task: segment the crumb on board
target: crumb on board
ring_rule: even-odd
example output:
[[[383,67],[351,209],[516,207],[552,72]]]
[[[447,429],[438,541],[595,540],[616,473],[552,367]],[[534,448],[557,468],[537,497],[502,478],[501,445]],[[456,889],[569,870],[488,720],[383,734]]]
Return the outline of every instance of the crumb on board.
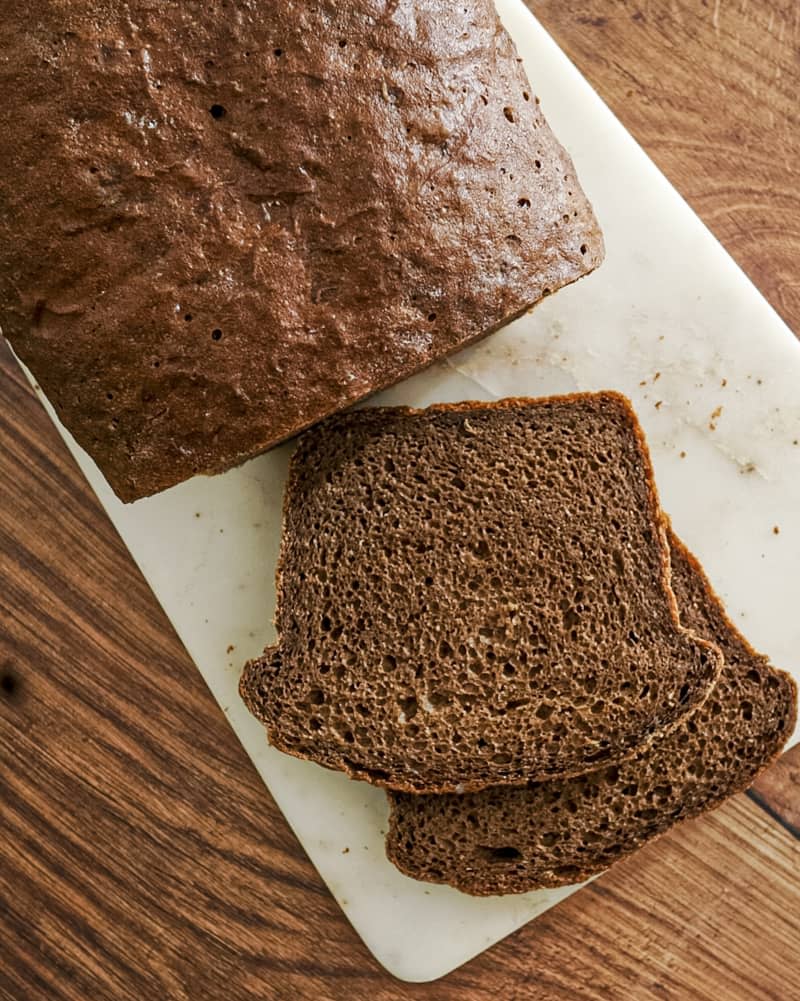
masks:
[[[778,525],[774,525],[772,530],[774,535],[779,535],[780,533],[780,528]]]
[[[646,380],[641,380],[639,384],[641,388],[647,385],[647,380],[645,379]]]
[[[199,519],[201,516],[201,512],[197,511],[194,516],[194,517]]]
[[[349,847],[345,846],[342,850],[342,854],[348,854],[350,850]]]
[[[657,371],[654,376],[653,379],[654,384],[661,376],[661,372]]]
[[[724,377],[721,381],[721,385],[724,389],[727,386],[728,382],[729,381],[725,378]]]
[[[662,406],[663,402],[661,399],[654,404],[655,408],[655,409],[660,410],[661,406]]]
[[[235,645],[233,644],[229,644],[226,650],[226,654],[231,654],[235,649]]]
[[[709,423],[709,430],[715,431],[717,426],[717,422],[723,411],[723,407],[721,405],[716,407],[714,411],[711,413]]]
[[[754,462],[749,462],[740,466],[740,470],[742,474],[749,474],[755,472],[757,468]]]
[[[687,451],[682,451],[679,453],[679,457],[682,459],[686,458],[687,453],[685,452]]]

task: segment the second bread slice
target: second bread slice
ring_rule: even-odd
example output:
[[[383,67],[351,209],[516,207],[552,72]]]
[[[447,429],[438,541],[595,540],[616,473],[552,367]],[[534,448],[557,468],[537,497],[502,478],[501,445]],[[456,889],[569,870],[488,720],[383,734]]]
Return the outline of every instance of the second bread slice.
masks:
[[[796,687],[790,675],[773,668],[765,657],[756,653],[733,625],[695,557],[672,535],[672,582],[684,622],[714,640],[724,652],[725,666],[709,699],[674,730],[629,761],[567,780],[536,783],[520,788],[501,787],[463,796],[391,796],[391,822],[386,844],[388,857],[405,873],[417,879],[447,883],[473,895],[516,893],[579,882],[604,870],[681,821],[719,805],[726,798],[743,789],[774,759],[793,731],[796,719]]]
[[[366,410],[333,418],[303,437],[290,469],[278,579],[277,646],[246,668],[240,689],[247,705],[266,724],[271,742],[281,750],[395,789],[413,791],[463,791],[573,774],[627,757],[703,701],[720,671],[719,650],[680,627],[669,580],[668,551],[647,448],[630,404],[615,393],[411,409]]]

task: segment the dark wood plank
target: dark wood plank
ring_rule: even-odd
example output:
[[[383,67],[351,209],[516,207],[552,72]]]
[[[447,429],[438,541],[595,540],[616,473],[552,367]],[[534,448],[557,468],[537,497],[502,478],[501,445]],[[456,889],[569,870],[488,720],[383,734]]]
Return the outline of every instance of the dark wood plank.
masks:
[[[435,985],[401,985],[383,973],[357,939],[291,835],[143,581],[6,351],[0,352],[0,985],[0,997],[11,1001],[312,999],[316,1001],[493,998],[505,1001],[599,999],[781,999],[800,997],[800,846],[791,833],[800,807],[797,752],[780,761],[747,795],[670,834],[482,957]],[[798,209],[800,32],[795,1],[630,3],[626,0],[547,1],[532,4],[540,18],[796,330],[800,325],[800,215]]]
[[[770,769],[758,778],[748,793],[749,797],[792,835],[800,841],[800,744],[788,752]]]

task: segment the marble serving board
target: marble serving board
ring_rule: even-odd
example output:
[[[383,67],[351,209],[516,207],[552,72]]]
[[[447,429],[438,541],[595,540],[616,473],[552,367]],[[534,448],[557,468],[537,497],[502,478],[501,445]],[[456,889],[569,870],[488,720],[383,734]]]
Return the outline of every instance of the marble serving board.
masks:
[[[568,147],[606,234],[608,260],[596,274],[561,292],[496,335],[371,401],[376,404],[411,404],[615,388],[631,397],[649,438],[662,501],[680,535],[700,557],[734,618],[754,644],[800,678],[800,344],[598,97],[519,0],[500,0],[499,7],[555,132]],[[220,477],[197,479],[126,508],[116,500],[93,464],[61,428],[65,438],[281,810],[332,893],[375,957],[394,975],[415,982],[440,977],[574,892],[577,887],[507,898],[471,899],[448,888],[427,886],[400,875],[383,857],[386,801],[381,791],[275,752],[237,698],[237,683],[242,663],[273,640],[274,568],[279,544],[281,497],[291,445],[280,448]]]

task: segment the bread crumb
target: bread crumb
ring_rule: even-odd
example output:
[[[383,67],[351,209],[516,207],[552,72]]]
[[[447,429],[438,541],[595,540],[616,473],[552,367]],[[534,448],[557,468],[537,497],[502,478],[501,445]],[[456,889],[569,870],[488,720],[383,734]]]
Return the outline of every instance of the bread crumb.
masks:
[[[232,653],[235,649],[235,645],[231,644],[229,644],[226,650],[227,655],[228,654]]]
[[[727,386],[728,380],[725,378],[723,378],[721,382],[721,385],[723,388]]]
[[[648,384],[646,379],[641,381],[640,381],[639,385],[642,387],[643,387]]]
[[[342,854],[348,854],[350,850],[347,846],[342,849]]]
[[[754,462],[748,462],[740,467],[741,473],[746,474],[755,472],[757,467]]]
[[[657,371],[654,376],[653,379],[654,384],[661,376],[661,372]]]
[[[715,431],[717,427],[717,422],[723,411],[723,407],[721,406],[716,407],[710,416],[709,424],[709,428],[711,431]]]
[[[201,512],[197,511],[199,512],[195,512],[195,518],[200,518],[201,516]]]
[[[772,530],[774,535],[779,535],[780,533],[780,527],[777,525],[775,525]]]
[[[663,401],[660,400],[655,403],[655,409],[660,410],[660,409],[662,405]]]
[[[682,459],[686,458],[687,453],[685,451],[681,451],[678,456]]]

